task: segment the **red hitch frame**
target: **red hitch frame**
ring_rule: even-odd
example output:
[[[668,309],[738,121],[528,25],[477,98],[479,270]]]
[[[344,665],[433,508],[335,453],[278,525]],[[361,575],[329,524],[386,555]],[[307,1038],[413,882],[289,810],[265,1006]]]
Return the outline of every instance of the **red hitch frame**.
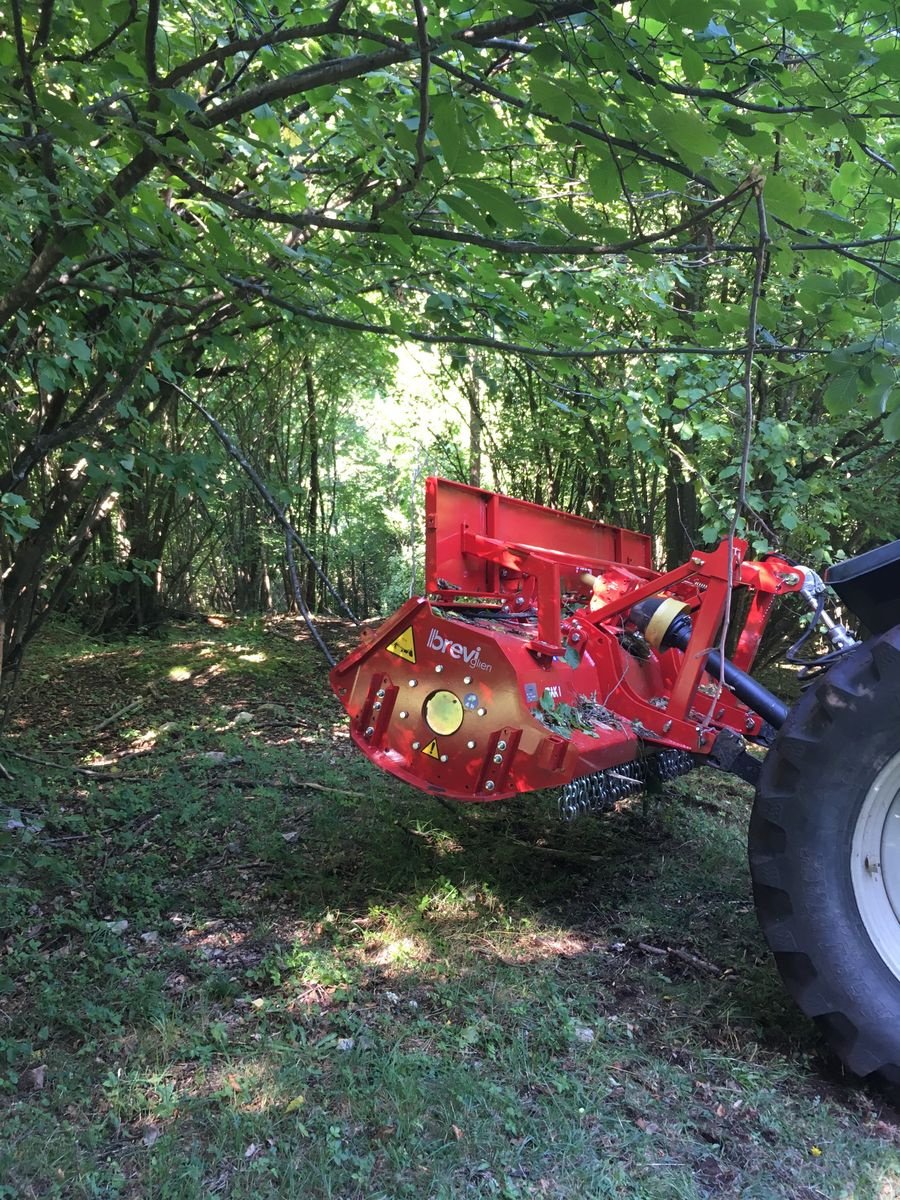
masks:
[[[731,572],[727,542],[666,574],[651,569],[651,539],[645,535],[443,479],[426,481],[426,596],[408,602],[331,671],[331,685],[349,715],[351,738],[375,764],[420,789],[460,800],[484,802],[563,784],[666,748],[707,755],[723,729],[753,740],[763,733],[764,720],[705,670],[708,654],[717,645],[730,587],[750,591],[750,603],[731,607],[745,613],[731,662],[745,672],[752,666],[775,596],[801,590],[802,576],[782,557],[748,562],[746,541],[734,539]],[[692,617],[692,632],[685,650],[655,648],[629,617],[636,603],[651,597],[669,598]]]

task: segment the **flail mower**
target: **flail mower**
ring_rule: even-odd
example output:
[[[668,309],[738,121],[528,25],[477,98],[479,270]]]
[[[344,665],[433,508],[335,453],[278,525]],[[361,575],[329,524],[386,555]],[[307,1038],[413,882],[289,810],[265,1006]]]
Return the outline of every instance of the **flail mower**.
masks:
[[[426,595],[411,599],[332,670],[330,683],[349,716],[352,739],[373,763],[420,790],[462,802],[491,803],[537,789],[557,788],[563,817],[611,809],[621,798],[704,765],[733,772],[757,788],[748,834],[756,910],[785,983],[804,1012],[816,1020],[850,1071],[900,1085],[900,540],[830,568],[826,582],[871,636],[858,643],[825,612],[826,583],[814,572],[775,554],[749,561],[747,543],[735,538],[665,574],[651,568],[651,540],[642,534],[433,477],[426,483]],[[749,675],[776,597],[796,592],[814,612],[809,629],[788,655],[796,662],[811,629],[821,626],[831,649],[803,669],[807,687],[791,708]],[[719,653],[722,627],[728,628],[728,657]]]

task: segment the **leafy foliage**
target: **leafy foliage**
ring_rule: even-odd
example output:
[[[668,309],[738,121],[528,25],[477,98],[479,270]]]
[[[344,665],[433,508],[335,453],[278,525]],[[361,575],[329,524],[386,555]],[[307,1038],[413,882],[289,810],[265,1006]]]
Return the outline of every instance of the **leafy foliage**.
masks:
[[[785,0],[704,4],[651,0],[635,8],[570,0],[535,5],[373,9],[344,0],[320,9],[246,3],[226,17],[218,6],[56,1],[26,7],[14,0],[2,49],[0,218],[7,249],[0,267],[0,335],[4,349],[6,464],[1,476],[5,665],[15,669],[23,648],[78,577],[87,609],[112,585],[101,623],[151,626],[164,593],[198,600],[212,594],[240,607],[267,603],[278,555],[238,485],[224,481],[221,463],[181,388],[228,412],[295,503],[299,524],[320,553],[339,555],[346,576],[360,556],[329,522],[324,479],[347,512],[329,439],[379,381],[377,405],[388,395],[386,346],[417,341],[445,351],[451,368],[478,366],[468,405],[484,433],[486,463],[516,490],[623,519],[660,534],[670,558],[728,524],[740,361],[749,341],[757,352],[757,431],[749,514],[759,543],[785,531],[801,550],[828,555],[896,528],[895,500],[871,523],[853,483],[838,497],[835,471],[879,482],[886,472],[880,440],[900,437],[896,360],[896,109],[897,23],[883,4],[810,9]],[[751,195],[762,188],[771,232],[757,329],[746,328],[752,253],[760,235]],[[401,544],[372,501],[365,513],[382,563],[396,559]],[[317,430],[298,454],[302,384],[312,379]],[[384,588],[383,576],[356,587],[367,609]],[[277,382],[292,379],[299,409],[291,410]],[[358,516],[335,518],[358,543]],[[478,475],[481,445],[473,439],[469,467]]]

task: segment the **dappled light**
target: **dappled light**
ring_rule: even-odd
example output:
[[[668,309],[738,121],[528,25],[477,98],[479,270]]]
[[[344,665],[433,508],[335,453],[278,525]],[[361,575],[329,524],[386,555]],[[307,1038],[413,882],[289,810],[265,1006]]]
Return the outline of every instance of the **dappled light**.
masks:
[[[57,795],[53,781],[28,779],[13,836],[23,858],[11,900],[28,907],[6,959],[37,981],[4,999],[5,1019],[17,1073],[41,1064],[64,1178],[79,1178],[89,1129],[115,1150],[116,1169],[139,1190],[177,1159],[205,1189],[252,1196],[273,1171],[288,1194],[317,1195],[341,1177],[348,1195],[414,1195],[422,1184],[421,1163],[449,1189],[492,1188],[509,1179],[523,1196],[676,1195],[700,1177],[725,1195],[759,1187],[786,1198],[872,1183],[872,1195],[890,1196],[897,1174],[900,1125],[886,1101],[841,1081],[781,991],[755,927],[742,845],[748,793],[740,783],[687,778],[650,807],[631,799],[606,819],[560,824],[546,796],[488,808],[442,805],[373,772],[352,749],[307,640],[250,643],[223,630],[220,641],[149,646],[140,660],[152,689],[142,723],[130,716],[92,733],[115,708],[99,685],[132,654],[128,646],[77,666],[98,711],[80,710],[84,762],[97,772]],[[5,1119],[18,1155],[48,1128],[27,1100],[12,1099]],[[241,664],[218,674],[216,695],[169,678],[172,668]],[[34,702],[17,728],[17,744],[31,747],[49,714]],[[34,664],[56,683],[69,676],[64,655]],[[43,1041],[31,1042],[34,1019],[47,1027]]]
[[[900,741],[900,141],[896,128],[900,29],[895,5],[789,0],[408,4],[15,0],[0,19],[0,352],[0,1200],[900,1200]]]

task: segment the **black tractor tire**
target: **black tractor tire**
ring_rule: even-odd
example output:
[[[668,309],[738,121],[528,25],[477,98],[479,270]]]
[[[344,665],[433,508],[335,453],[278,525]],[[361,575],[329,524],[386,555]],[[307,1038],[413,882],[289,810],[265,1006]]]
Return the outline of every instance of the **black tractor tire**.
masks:
[[[788,716],[763,764],[749,830],[749,855],[758,918],[787,988],[805,1014],[817,1022],[836,1053],[853,1074],[900,1086],[900,630],[900,625],[849,654],[809,688]]]

